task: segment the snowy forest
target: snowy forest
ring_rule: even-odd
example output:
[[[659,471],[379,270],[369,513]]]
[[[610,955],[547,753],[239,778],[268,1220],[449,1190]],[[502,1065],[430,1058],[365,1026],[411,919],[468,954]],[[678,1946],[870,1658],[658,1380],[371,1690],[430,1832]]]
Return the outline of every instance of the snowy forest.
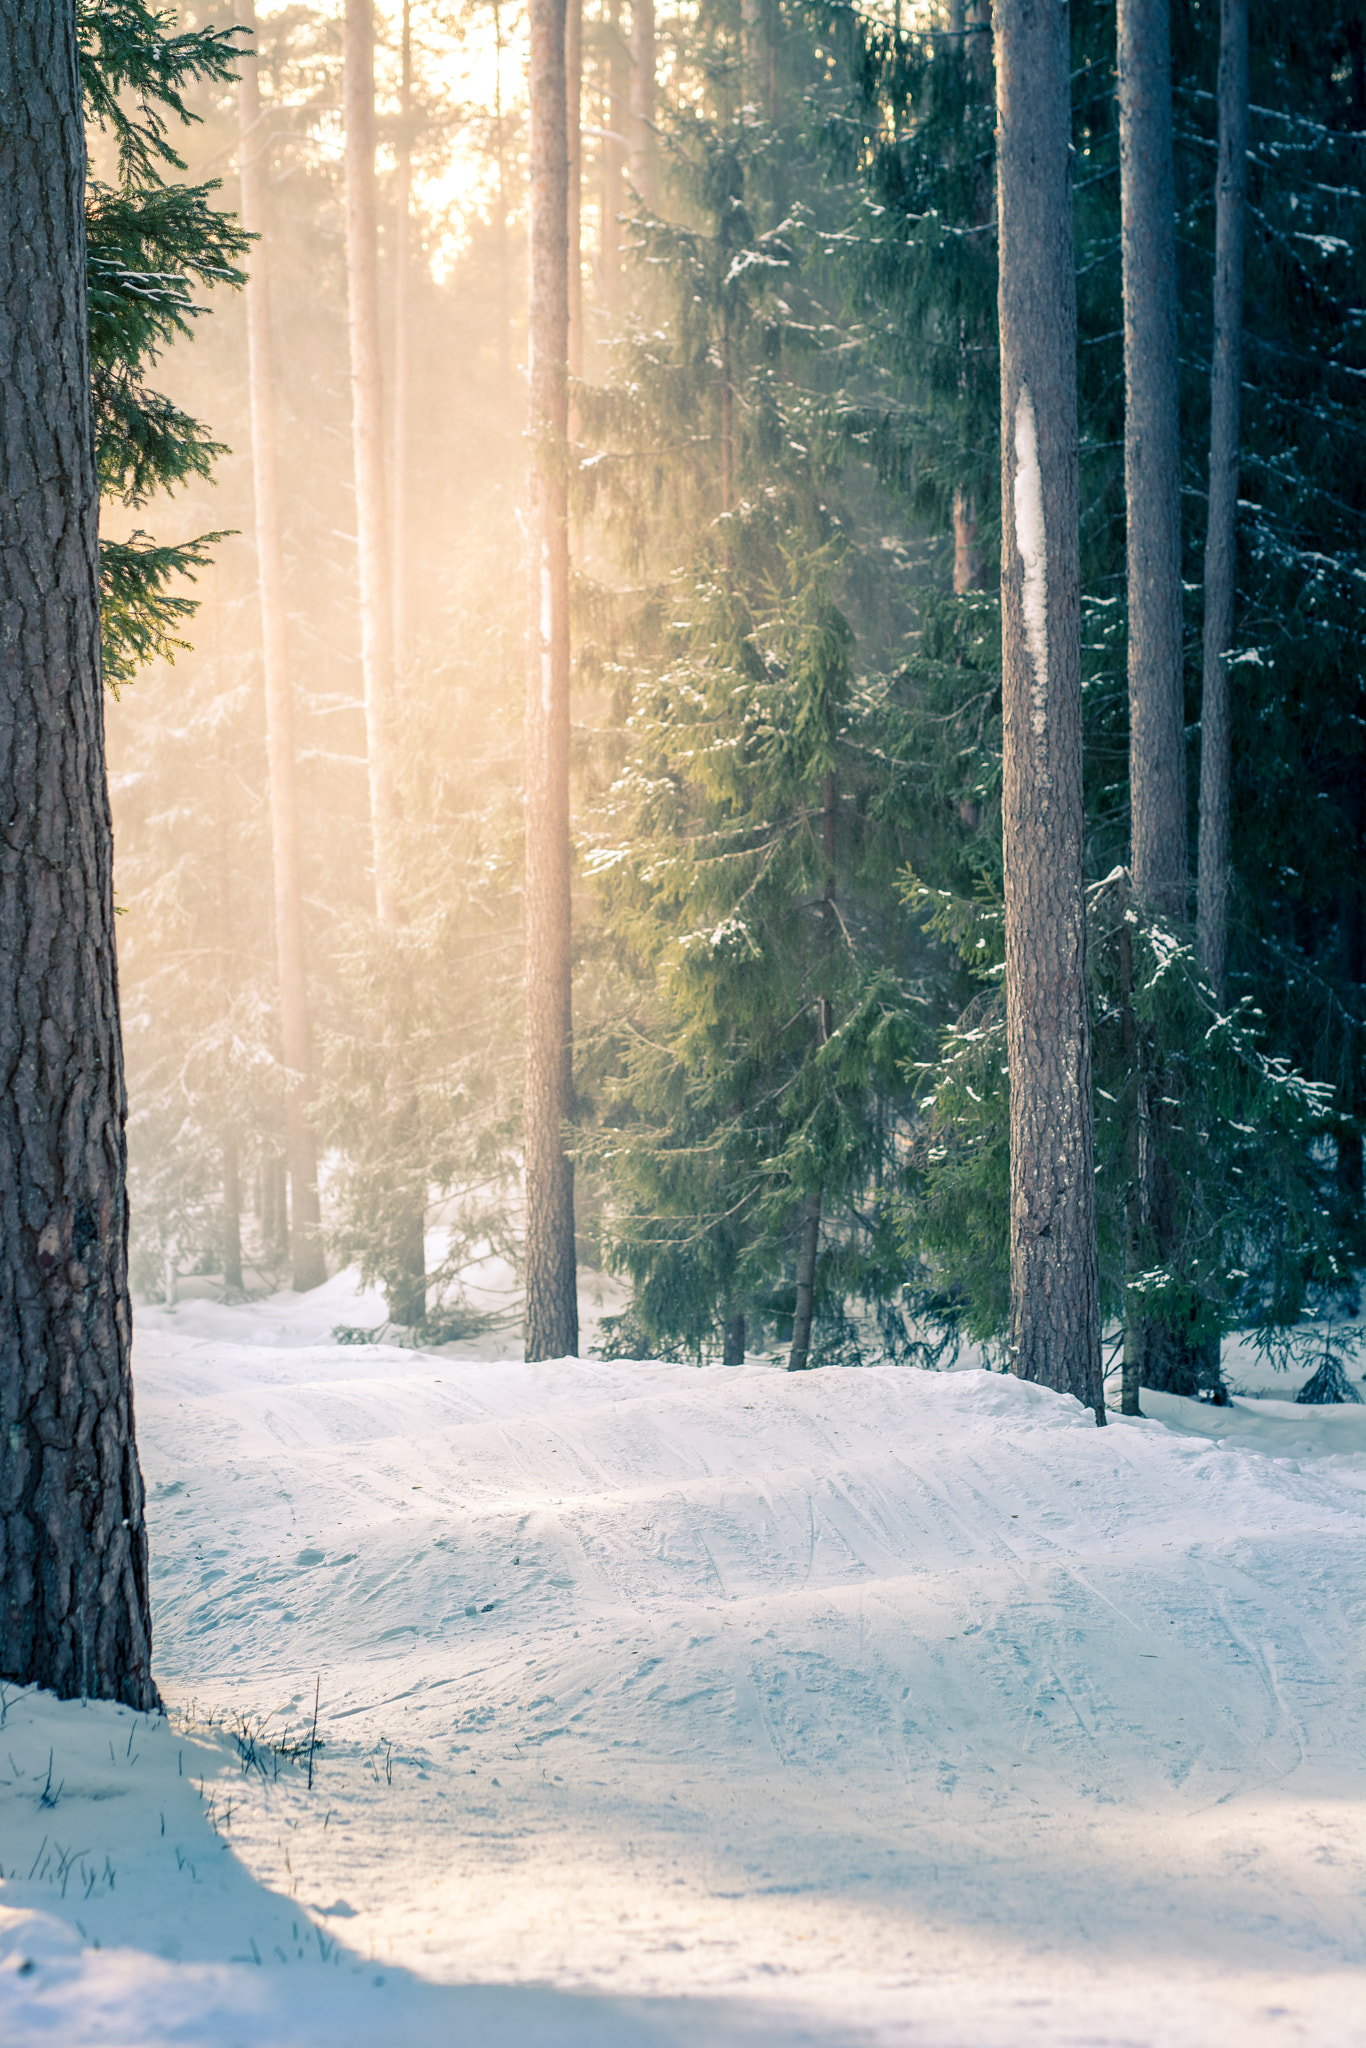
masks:
[[[0,1730],[0,2031],[13,2042],[360,2042],[975,2048],[1299,2039],[1348,2048],[1366,1960],[1360,1782],[1366,1263],[1366,8],[1330,0],[0,0],[0,781]]]
[[[627,1276],[630,1299],[598,1341],[611,1356],[933,1359],[959,1340],[1010,1342],[995,93],[987,16],[710,8],[570,24],[564,418],[528,422],[527,227],[533,204],[524,17],[419,5],[361,22],[335,9],[276,9],[239,83],[222,26],[190,12],[165,76],[196,124],[149,100],[187,171],[155,157],[124,186],[168,209],[139,255],[148,270],[187,265],[182,297],[151,308],[119,397],[150,376],[174,410],[106,480],[106,531],[197,549],[192,583],[161,573],[106,624],[119,700],[108,721],[120,902],[135,1285],[149,1296],[196,1272],[254,1292],[355,1261],[397,1326],[456,1335],[476,1327],[461,1273],[501,1251],[523,1276],[530,1356],[576,1351],[574,1264]],[[1165,170],[1123,210],[1114,8],[1076,5],[1070,52],[1079,452],[1083,846],[1102,1326],[1146,1384],[1186,1394],[1218,1385],[1218,1336],[1255,1326],[1272,1338],[1350,1297],[1363,1234],[1361,546],[1360,35],[1292,9],[1257,20],[1241,128],[1224,131],[1228,274],[1215,275],[1221,215],[1218,7],[1174,12],[1170,101],[1133,114],[1165,125]],[[528,434],[550,433],[568,537],[554,732],[524,732]],[[1144,464],[1126,457],[1126,383],[1153,419]],[[543,1074],[535,1031],[572,1039],[572,1071]],[[1135,498],[1152,559],[1125,556]]]

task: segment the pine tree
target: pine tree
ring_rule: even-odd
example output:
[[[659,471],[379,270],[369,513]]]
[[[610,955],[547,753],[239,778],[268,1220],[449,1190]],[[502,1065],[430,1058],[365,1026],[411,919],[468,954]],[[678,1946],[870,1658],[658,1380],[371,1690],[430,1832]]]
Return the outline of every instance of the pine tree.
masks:
[[[92,400],[92,351],[87,300],[82,76],[76,7],[23,4],[0,13],[0,72],[9,98],[0,146],[0,240],[7,283],[0,320],[0,403],[4,409],[0,597],[9,624],[0,752],[11,809],[6,886],[0,920],[0,1036],[5,1048],[0,1306],[0,1675],[70,1697],[115,1699],[142,1711],[154,1709],[147,1541],[132,1408],[122,1056],[115,963],[112,846],[103,743],[98,556],[99,446]]]

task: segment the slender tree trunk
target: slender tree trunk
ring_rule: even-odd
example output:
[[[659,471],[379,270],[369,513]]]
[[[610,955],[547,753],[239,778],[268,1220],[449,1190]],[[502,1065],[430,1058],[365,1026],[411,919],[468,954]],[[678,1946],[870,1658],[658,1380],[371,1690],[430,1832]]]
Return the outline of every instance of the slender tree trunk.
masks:
[[[583,0],[566,0],[566,142],[568,158],[567,193],[568,250],[568,327],[567,358],[570,377],[582,379],[584,366],[583,295],[582,283],[582,167],[583,145],[581,118],[583,75]]]
[[[274,357],[270,307],[266,137],[259,96],[254,0],[241,0],[238,19],[251,31],[251,47],[240,58],[241,196],[244,227],[261,238],[252,247],[246,293],[249,386],[259,599],[261,611],[267,754],[272,841],[276,948],[285,1084],[286,1145],[293,1206],[292,1281],[297,1291],[312,1289],[325,1279],[314,1142],[306,1117],[314,1070],[306,974],[292,682],[289,665],[278,468]]]
[[[656,177],[655,113],[656,91],[656,22],[654,0],[632,0],[631,27],[631,74],[629,139],[631,178],[642,202],[653,210],[656,203]]]
[[[1128,1076],[1124,1105],[1125,1123],[1125,1229],[1124,1262],[1126,1281],[1136,1278],[1141,1269],[1145,1172],[1146,1082],[1139,1065],[1140,1040],[1133,1008],[1133,966],[1130,928],[1125,924],[1119,934],[1123,1046]],[[1137,1297],[1126,1290],[1123,1320],[1121,1414],[1137,1417],[1141,1412],[1139,1395],[1143,1357],[1143,1321]]]
[[[241,1194],[238,1139],[236,1129],[229,1125],[222,1132],[222,1225],[224,1284],[226,1293],[243,1293],[243,1277],[241,1231]]]
[[[835,943],[836,911],[835,832],[836,808],[834,777],[830,772],[823,777],[822,835],[826,869],[822,903],[822,990],[816,1005],[816,1043],[818,1050],[829,1042],[833,1026],[831,974]],[[823,1187],[819,1186],[807,1199],[796,1267],[796,1298],[788,1371],[807,1369],[814,1310],[814,1293],[823,1205]]]
[[[525,1107],[527,1359],[577,1354],[578,1336],[572,1165],[563,1138],[573,1108],[569,800],[569,681],[567,444],[568,237],[565,54],[565,0],[530,0],[530,114],[529,481],[529,625],[525,748],[526,866],[524,896],[526,963],[526,1072]]]
[[[747,1345],[747,1329],[746,1318],[743,1313],[727,1315],[724,1323],[722,1364],[728,1366],[742,1365],[745,1361]]]
[[[1006,988],[1011,1130],[1010,1260],[1012,1369],[1022,1377],[1076,1395],[1103,1422],[1084,889],[1079,604],[1079,530],[1075,288],[1071,222],[1068,10],[1050,0],[996,0],[1002,417],[1002,561]]]
[[[1118,19],[1121,202],[1126,398],[1125,456],[1129,627],[1128,650],[1132,872],[1135,891],[1143,902],[1169,916],[1184,918],[1188,888],[1183,673],[1175,210],[1169,0],[1120,0]]]
[[[1204,613],[1197,896],[1197,934],[1201,966],[1222,1004],[1226,998],[1230,823],[1231,717],[1227,653],[1233,629],[1239,460],[1249,53],[1247,0],[1222,0],[1219,77],[1219,151],[1216,193],[1216,238],[1208,518],[1204,573]]]
[[[621,278],[621,239],[620,218],[624,205],[623,169],[625,152],[622,140],[629,130],[630,52],[621,25],[621,0],[609,0],[606,90],[603,125],[608,132],[602,143],[602,207],[600,273],[603,297],[608,309],[615,309],[620,302]]]
[[[0,558],[0,772],[5,817],[0,874],[0,1679],[155,1709],[143,1486],[136,1452],[130,1360],[132,1321],[128,1284],[124,1085],[115,954],[111,825],[106,782],[99,630],[98,503],[87,330],[84,132],[74,4],[17,0],[0,9]]]
[[[721,319],[719,378],[720,448],[720,508],[723,517],[728,516],[734,508],[734,401],[732,375],[732,351],[729,307],[723,304]]]
[[[411,0],[403,0],[401,24],[401,79],[400,122],[396,153],[394,277],[394,332],[392,414],[392,598],[394,665],[401,674],[408,651],[408,535],[407,530],[409,437],[411,174],[412,66]]]
[[[509,216],[506,137],[501,88],[501,67],[503,47],[500,0],[493,0],[496,63],[495,76],[496,211],[495,222],[495,246],[497,279],[497,356],[500,391],[505,398],[510,397],[512,381],[511,341],[511,250],[508,220]]]
[[[373,0],[346,0],[344,58],[345,163],[348,291],[354,464],[358,542],[362,654],[376,906],[381,923],[392,925],[402,921],[393,865],[397,806],[392,774],[391,728],[394,681],[391,551],[385,473],[374,166]]]
[[[952,511],[954,546],[953,588],[956,595],[981,589],[984,568],[982,552],[978,542],[978,513],[975,498],[961,488],[954,492]]]

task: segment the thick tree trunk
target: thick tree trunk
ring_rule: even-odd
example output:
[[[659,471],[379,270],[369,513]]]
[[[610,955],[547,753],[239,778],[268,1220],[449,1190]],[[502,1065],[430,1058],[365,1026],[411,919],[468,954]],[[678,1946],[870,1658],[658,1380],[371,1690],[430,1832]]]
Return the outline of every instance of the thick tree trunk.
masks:
[[[742,0],[742,16],[743,100],[771,125],[777,121],[776,14],[775,0]]]
[[[392,608],[395,672],[402,674],[408,646],[408,509],[410,298],[412,63],[411,0],[402,0],[400,122],[396,153],[394,273],[394,333],[392,411]]]
[[[1230,832],[1231,725],[1228,658],[1234,614],[1242,359],[1244,243],[1249,75],[1247,0],[1222,0],[1219,78],[1219,150],[1216,192],[1216,237],[1208,517],[1205,557],[1197,906],[1197,935],[1201,966],[1222,1004],[1226,997]]]
[[[125,1180],[125,1102],[115,955],[111,825],[106,785],[98,607],[98,505],[87,332],[84,133],[73,0],[14,0],[0,10],[0,567],[0,773],[5,811],[0,874],[0,1678],[69,1696],[115,1699],[141,1710],[155,1709],[144,1500],[134,1434]]]
[[[572,1111],[571,923],[569,809],[569,722],[568,513],[566,480],[568,275],[565,0],[532,0],[530,12],[530,291],[528,315],[529,371],[529,616],[525,751],[525,989],[526,1357],[533,1359],[577,1354],[578,1336],[572,1165],[563,1139]]]
[[[745,1314],[739,1313],[727,1316],[724,1323],[722,1364],[729,1366],[744,1365],[747,1343],[747,1327]]]
[[[345,167],[348,289],[353,438],[359,569],[362,657],[377,917],[386,925],[402,921],[393,865],[397,805],[393,782],[391,732],[394,679],[391,554],[384,458],[383,403],[380,345],[374,159],[373,0],[346,0],[344,55]]]
[[[1120,0],[1118,19],[1121,204],[1126,400],[1125,456],[1129,630],[1128,643],[1132,876],[1139,899],[1170,917],[1185,917],[1188,886],[1183,672],[1175,214],[1169,0]]]
[[[620,217],[624,204],[623,170],[625,158],[624,138],[629,130],[630,69],[629,48],[621,26],[621,0],[610,0],[607,29],[606,83],[601,164],[602,175],[600,281],[604,301],[610,310],[619,305],[621,284],[621,238]]]
[[[802,1233],[799,1244],[796,1268],[796,1293],[792,1336],[787,1369],[792,1372],[807,1369],[810,1362],[810,1345],[814,1304],[814,1290],[822,1215],[822,1191],[818,1188],[807,1200],[804,1206]]]
[[[251,50],[242,55],[239,90],[243,226],[261,238],[252,247],[247,287],[248,367],[259,596],[261,612],[268,776],[272,836],[275,925],[285,1080],[286,1141],[293,1212],[291,1237],[293,1286],[303,1292],[325,1281],[314,1142],[307,1120],[313,1061],[305,960],[293,699],[287,644],[287,618],[279,493],[273,336],[271,324],[267,227],[267,158],[255,53],[255,0],[240,0],[239,19],[251,32]]]
[[[631,27],[631,68],[629,154],[631,179],[642,202],[652,210],[656,204],[656,149],[655,126],[656,80],[656,21],[654,0],[632,0]]]
[[[1002,561],[1006,985],[1011,1137],[1010,1253],[1012,1369],[1022,1377],[1076,1395],[1103,1423],[1083,860],[1075,290],[1071,224],[1068,12],[1052,0],[996,0],[1002,410]]]
[[[584,366],[583,298],[582,279],[582,169],[583,143],[581,117],[583,74],[583,0],[566,0],[566,142],[568,159],[567,190],[568,262],[568,323],[567,358],[570,377],[582,379]]]

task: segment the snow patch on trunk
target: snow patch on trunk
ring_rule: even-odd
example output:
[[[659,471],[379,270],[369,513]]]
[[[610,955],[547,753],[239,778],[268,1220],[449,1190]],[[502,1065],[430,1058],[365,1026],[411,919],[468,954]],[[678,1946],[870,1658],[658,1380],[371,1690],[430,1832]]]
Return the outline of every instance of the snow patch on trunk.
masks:
[[[1046,530],[1035,413],[1028,385],[1022,385],[1016,407],[1014,505],[1016,540],[1023,567],[1023,610],[1026,642],[1033,670],[1031,724],[1035,736],[1041,740],[1046,732],[1049,664],[1047,608],[1048,603]]]

